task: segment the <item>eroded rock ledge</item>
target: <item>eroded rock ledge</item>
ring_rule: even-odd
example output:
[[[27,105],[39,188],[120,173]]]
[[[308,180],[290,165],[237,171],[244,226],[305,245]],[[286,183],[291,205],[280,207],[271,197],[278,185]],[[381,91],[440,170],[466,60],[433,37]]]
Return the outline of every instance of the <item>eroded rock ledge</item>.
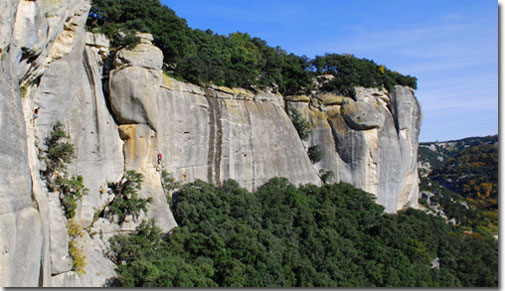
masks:
[[[313,96],[293,96],[286,101],[288,108],[295,108],[303,114],[312,124],[314,128],[308,141],[304,143],[306,147],[318,145],[324,150],[323,159],[314,166],[318,169],[331,170],[335,175],[333,181],[337,182],[341,181],[350,183],[364,190],[377,195],[377,202],[385,207],[387,212],[395,212],[400,209],[417,206],[419,178],[416,165],[417,159],[418,137],[422,116],[421,109],[412,89],[402,86],[395,86],[393,92],[388,92],[384,89],[380,90],[375,88],[356,88],[356,98],[334,95],[329,93],[317,94]]]

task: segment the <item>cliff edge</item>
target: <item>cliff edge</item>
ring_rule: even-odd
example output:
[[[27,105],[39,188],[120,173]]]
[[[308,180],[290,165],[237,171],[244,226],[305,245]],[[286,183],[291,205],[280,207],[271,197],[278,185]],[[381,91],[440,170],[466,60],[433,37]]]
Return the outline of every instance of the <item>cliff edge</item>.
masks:
[[[397,85],[392,92],[377,89],[357,88],[357,97],[353,98],[315,92],[312,96],[284,96],[268,91],[258,92],[215,86],[201,87],[173,79],[162,72],[163,56],[148,34],[140,34],[141,42],[134,48],[116,50],[105,36],[85,31],[85,24],[90,6],[89,1],[7,0],[0,3],[0,74],[0,127],[4,137],[0,142],[1,179],[0,194],[0,286],[103,286],[114,274],[115,264],[108,258],[109,238],[118,233],[131,233],[143,218],[152,217],[163,231],[171,230],[176,224],[167,202],[168,195],[162,185],[162,169],[182,183],[199,179],[217,184],[232,178],[244,187],[254,190],[273,177],[285,177],[295,184],[322,184],[320,170],[332,171],[334,175],[330,182],[348,182],[377,196],[377,202],[391,212],[417,205],[418,194],[417,153],[421,111],[412,89]],[[56,121],[61,122],[75,150],[75,158],[67,168],[70,175],[81,176],[88,193],[78,203],[74,220],[83,232],[76,238],[69,231],[70,221],[63,211],[61,195],[47,187],[47,180],[42,174],[48,168],[42,154],[47,148],[46,139]],[[144,180],[138,196],[151,199],[148,212],[137,219],[129,217],[121,224],[99,215],[114,197],[109,190],[111,183],[118,183],[129,169],[143,174]],[[287,112],[294,107],[311,123],[312,130],[307,141],[301,140]],[[323,159],[313,165],[307,154],[307,148],[318,144],[323,152]],[[68,255],[77,244],[86,264],[78,269],[75,265],[76,258]],[[31,121],[35,106],[41,109],[36,123]],[[159,165],[156,157],[161,153],[163,157]]]

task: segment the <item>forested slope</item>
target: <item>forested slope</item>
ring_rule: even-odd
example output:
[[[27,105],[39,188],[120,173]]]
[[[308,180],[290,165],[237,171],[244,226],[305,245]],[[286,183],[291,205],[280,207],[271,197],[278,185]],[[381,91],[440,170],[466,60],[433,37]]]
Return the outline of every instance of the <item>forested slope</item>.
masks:
[[[445,220],[414,209],[408,209],[393,215],[383,213],[383,207],[375,204],[373,196],[347,184],[336,184],[319,187],[311,185],[296,187],[283,178],[273,178],[255,193],[251,193],[230,179],[221,188],[199,180],[185,185],[175,192],[172,208],[179,226],[165,236],[151,223],[143,223],[132,236],[120,235],[112,239],[114,258],[118,263],[118,277],[108,283],[113,286],[147,286],[151,287],[188,286],[255,286],[282,287],[305,286],[410,286],[422,287],[498,286],[498,264],[497,243],[494,239],[464,235],[462,228],[449,224]]]

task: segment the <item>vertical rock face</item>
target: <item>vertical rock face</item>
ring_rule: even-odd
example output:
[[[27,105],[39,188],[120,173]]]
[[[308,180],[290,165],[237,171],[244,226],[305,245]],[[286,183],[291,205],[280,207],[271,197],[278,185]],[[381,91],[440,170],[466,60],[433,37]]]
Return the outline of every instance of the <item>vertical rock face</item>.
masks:
[[[0,264],[0,286],[39,286],[39,277],[42,272],[43,242],[43,233],[41,217],[36,204],[32,197],[32,184],[28,159],[26,135],[24,117],[21,107],[21,101],[18,84],[14,66],[10,61],[12,55],[9,49],[11,44],[16,15],[17,1],[1,1],[0,6],[2,11],[0,19],[0,129],[2,136],[0,143]]]
[[[244,186],[253,190],[274,176],[283,176],[295,183],[319,183],[319,178],[314,171],[303,147],[282,105],[282,96],[269,93],[254,94],[245,90],[220,87],[203,88],[174,80],[162,74],[161,69],[163,57],[160,50],[151,45],[149,38],[142,36],[142,42],[132,50],[123,49],[117,53],[113,63],[115,68],[110,74],[110,103],[116,117],[121,124],[122,137],[127,143],[127,168],[140,169],[147,175],[147,169],[156,167],[157,152],[163,155],[162,167],[177,179],[186,182],[201,179],[218,184],[227,179],[235,179]],[[136,138],[137,144],[132,142],[135,131],[141,130],[142,139]]]
[[[377,196],[377,202],[385,207],[386,211],[393,212],[406,207],[416,207],[418,196],[418,175],[416,166],[419,130],[422,117],[419,104],[411,88],[400,86],[395,86],[393,92],[371,88],[356,88],[357,95],[355,99],[329,94],[321,94],[311,98],[301,98],[297,96],[288,99],[287,103],[289,108],[295,108],[304,114],[312,123],[314,128],[306,145],[318,145],[323,148],[323,159],[314,166],[318,169],[331,170],[335,175],[333,181],[337,182],[341,181],[350,183]]]
[[[225,88],[213,88],[203,89],[171,79],[165,78],[159,97],[160,119],[159,124],[165,125],[158,130],[160,149],[164,156],[164,165],[168,172],[172,172],[177,179],[191,181],[195,179],[201,179],[218,184],[227,179],[234,179],[252,191],[276,175],[286,177],[296,184],[307,183],[319,184],[320,180],[314,170],[303,146],[295,130],[282,106],[281,96],[266,93],[255,95],[244,90],[233,90]]]
[[[87,257],[96,259],[88,262],[87,274],[79,277],[72,269],[72,261],[68,254],[67,224],[57,193],[49,193],[39,173],[44,167],[38,156],[38,151],[44,148],[44,139],[48,134],[53,121],[62,121],[68,129],[76,150],[76,161],[70,168],[71,174],[84,176],[90,194],[84,198],[79,208],[77,219],[85,225],[93,218],[93,214],[106,200],[100,196],[98,189],[107,182],[121,177],[123,170],[122,144],[117,132],[117,128],[106,106],[101,86],[102,70],[101,43],[96,42],[85,47],[86,43],[84,25],[90,5],[88,1],[23,1],[1,1],[0,6],[3,12],[0,18],[1,44],[0,83],[0,125],[4,138],[0,147],[0,158],[2,166],[0,193],[0,286],[100,286],[113,275],[113,264],[104,258],[101,247],[86,248]],[[31,124],[32,110],[36,105],[42,109],[36,128]],[[97,245],[92,237],[87,236],[90,245]]]
[[[419,194],[419,178],[417,166],[417,161],[419,141],[418,139],[422,120],[422,113],[421,108],[417,100],[414,96],[414,92],[406,87],[395,86],[395,90],[391,96],[391,103],[390,107],[395,117],[395,123],[399,136],[403,170],[404,176],[402,188],[399,197],[399,204],[405,207],[409,206],[413,207],[417,205],[417,201]]]
[[[85,32],[84,27],[90,4],[87,0],[8,0],[0,2],[0,127],[2,138],[0,144],[0,286],[103,286],[114,274],[115,265],[106,257],[110,249],[108,241],[114,234],[130,232],[145,217],[155,218],[160,229],[167,231],[177,225],[167,203],[166,194],[161,183],[161,171],[165,170],[183,183],[200,179],[218,184],[227,179],[235,179],[244,187],[254,190],[274,176],[286,177],[294,184],[321,184],[319,169],[330,170],[335,174],[330,182],[345,181],[377,195],[377,201],[392,212],[403,207],[416,206],[418,187],[416,160],[421,111],[411,89],[398,86],[391,92],[360,88],[355,99],[327,94],[311,97],[299,96],[285,100],[282,96],[268,92],[253,93],[246,90],[212,86],[204,88],[174,80],[161,72],[163,56],[160,50],[152,45],[151,35],[141,34],[141,43],[133,49],[111,50],[108,40],[102,35]],[[62,122],[75,149],[75,159],[69,166],[69,174],[82,176],[89,193],[79,201],[75,221],[86,231],[76,240],[86,258],[85,274],[78,274],[69,251],[68,221],[63,212],[59,193],[50,193],[40,173],[46,168],[40,154],[46,147],[44,141],[56,121]],[[145,177],[139,197],[152,199],[148,213],[140,215],[138,223],[130,218],[121,225],[98,215],[114,197],[107,191],[108,184],[118,182],[127,170],[135,170]],[[309,141],[301,141],[286,112],[292,106],[301,111],[314,125]],[[320,162],[312,164],[305,150],[311,145],[320,145],[324,155]],[[41,107],[36,126],[30,121],[35,106]],[[159,165],[157,159],[159,152],[164,156]]]

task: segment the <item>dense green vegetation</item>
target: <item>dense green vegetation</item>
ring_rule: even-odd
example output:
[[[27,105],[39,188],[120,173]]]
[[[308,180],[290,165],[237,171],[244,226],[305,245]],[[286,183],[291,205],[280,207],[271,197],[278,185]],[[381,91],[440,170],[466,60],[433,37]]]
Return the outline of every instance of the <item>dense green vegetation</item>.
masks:
[[[418,153],[419,161],[424,162],[428,162],[431,166],[433,168],[438,168],[442,166],[444,161],[438,158],[442,156],[441,155],[438,151],[434,151],[425,146],[421,145],[418,150]]]
[[[390,91],[392,90],[394,85],[405,85],[417,89],[417,81],[415,77],[402,75],[397,72],[393,72],[381,65],[378,65],[371,60],[354,58],[354,56],[347,54],[342,55],[336,54],[327,54],[324,56],[317,56],[312,62],[317,74],[330,74],[334,77],[330,81],[323,83],[322,91],[336,91],[345,96],[354,96],[354,86],[373,87],[384,87]]]
[[[428,178],[421,178],[420,189],[424,191],[429,191],[435,195],[430,199],[429,203],[420,197],[419,202],[428,208],[441,210],[446,215],[448,219],[454,219],[456,224],[466,226],[470,226],[472,221],[476,221],[477,213],[474,209],[469,208],[464,198],[460,195],[440,185],[439,183]]]
[[[408,85],[416,88],[416,78],[392,72],[366,59],[358,59],[348,55],[342,56],[333,54],[319,57],[311,61],[306,56],[297,56],[278,47],[268,46],[264,40],[245,33],[236,32],[226,36],[216,34],[209,29],[205,31],[189,28],[185,20],[177,16],[173,10],[161,4],[159,0],[136,1],[132,0],[93,0],[87,24],[89,29],[105,33],[113,40],[116,46],[121,47],[134,44],[138,41],[133,35],[133,31],[148,32],[153,35],[155,44],[163,51],[166,73],[203,86],[210,83],[232,87],[240,87],[254,90],[258,89],[273,88],[283,94],[294,94],[311,91],[313,83],[313,77],[324,72],[335,75],[335,79],[322,87],[326,90],[335,90],[349,97],[352,93],[352,86],[358,85],[375,87],[384,85],[389,89],[396,84]],[[123,36],[118,37],[119,30],[123,32]]]
[[[127,287],[136,286],[162,287],[177,286],[270,286],[493,286],[497,286],[498,274],[498,253],[496,240],[483,237],[463,235],[462,230],[438,218],[413,209],[402,211],[395,215],[383,213],[383,207],[376,204],[372,195],[343,183],[319,187],[311,185],[296,187],[283,178],[274,178],[253,193],[241,188],[234,180],[225,181],[220,188],[200,180],[184,185],[175,193],[172,209],[179,226],[166,235],[162,234],[152,221],[142,223],[134,235],[116,235],[111,241],[116,262],[123,262],[117,266],[118,278],[110,285]],[[439,266],[432,266],[432,262],[439,262]]]
[[[128,37],[132,31],[148,32],[153,35],[155,44],[163,51],[166,72],[191,82],[203,85],[210,83],[232,87],[241,87],[249,89],[264,88],[268,86],[276,86],[281,93],[293,93],[310,83],[309,60],[304,57],[300,57],[288,53],[278,47],[274,48],[267,46],[265,41],[252,37],[246,33],[233,33],[228,36],[217,35],[210,30],[203,31],[189,28],[185,20],[177,16],[174,11],[163,5],[157,0],[151,0],[139,2],[134,0],[94,0],[87,24],[90,29],[106,33],[111,39],[119,31],[124,31]]]
[[[437,193],[434,202],[440,205],[449,218],[455,218],[457,222],[483,234],[489,233],[497,235],[498,229],[498,135],[480,138],[471,138],[443,143],[426,143],[421,145],[435,147],[435,152],[426,147],[421,147],[419,159],[424,162],[429,162],[432,168],[428,176],[422,179],[421,189]]]

